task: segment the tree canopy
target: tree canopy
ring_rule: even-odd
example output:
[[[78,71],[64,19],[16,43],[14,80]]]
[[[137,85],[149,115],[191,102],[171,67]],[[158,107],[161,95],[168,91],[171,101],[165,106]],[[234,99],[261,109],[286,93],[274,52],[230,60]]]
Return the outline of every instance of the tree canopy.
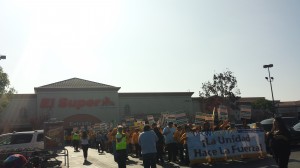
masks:
[[[269,110],[269,111],[273,110],[273,105],[272,101],[267,100],[264,98],[260,98],[256,100],[251,104],[253,105],[251,105],[253,109],[265,110]]]
[[[227,69],[227,70],[221,73],[215,73],[213,76],[213,80],[208,82],[202,83],[202,91],[198,92],[200,97],[208,98],[206,99],[210,102],[206,102],[207,106],[210,109],[206,109],[211,111],[213,107],[212,106],[216,107],[218,105],[222,104],[230,106],[231,108],[235,108],[235,104],[238,99],[239,99],[240,91],[237,86],[237,82],[236,78],[231,71]]]
[[[10,87],[10,82],[8,76],[4,71],[3,73],[3,69],[4,68],[0,67],[0,112],[2,112],[6,107],[8,105],[9,99],[13,93],[14,94],[16,92],[15,89]]]

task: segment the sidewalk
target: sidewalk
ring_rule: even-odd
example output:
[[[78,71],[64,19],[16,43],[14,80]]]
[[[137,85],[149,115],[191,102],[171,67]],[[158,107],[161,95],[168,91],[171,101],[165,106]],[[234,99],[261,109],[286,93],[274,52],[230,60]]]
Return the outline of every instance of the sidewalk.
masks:
[[[69,151],[69,168],[79,168],[83,167],[94,168],[117,168],[118,166],[114,159],[113,154],[107,153],[99,154],[96,149],[89,148],[88,153],[88,164],[84,164],[83,151],[78,152],[74,152],[73,148],[69,146],[65,148]],[[234,167],[253,168],[277,167],[275,161],[271,156],[267,156],[266,158],[262,159],[255,158],[249,159],[234,160],[230,160],[222,162],[217,162],[209,164],[210,163],[204,163],[200,165],[194,167],[201,168],[230,168]],[[127,168],[143,168],[142,164],[142,160],[129,156],[130,161],[127,162]],[[190,166],[184,166],[173,163],[167,163],[163,166],[157,164],[157,168],[187,168]],[[68,168],[65,164],[64,157],[57,157],[62,163],[60,168]]]
[[[97,150],[92,148],[89,148],[88,152],[88,156],[87,161],[88,159],[88,164],[84,164],[83,152],[82,151],[78,152],[74,152],[73,148],[69,146],[65,148],[68,150],[69,154],[69,167],[72,168],[79,168],[83,167],[94,168],[117,168],[118,166],[116,162],[115,163],[114,158],[112,154],[108,153],[99,154]],[[142,161],[137,158],[133,158],[129,156],[130,161],[127,161],[127,167],[142,168]],[[64,159],[65,158],[60,156],[56,158],[62,161],[61,168],[66,168]],[[164,167],[174,167],[172,168],[179,167],[183,167],[176,164],[168,164],[168,165]],[[162,168],[162,166],[158,165],[157,164],[157,168]]]

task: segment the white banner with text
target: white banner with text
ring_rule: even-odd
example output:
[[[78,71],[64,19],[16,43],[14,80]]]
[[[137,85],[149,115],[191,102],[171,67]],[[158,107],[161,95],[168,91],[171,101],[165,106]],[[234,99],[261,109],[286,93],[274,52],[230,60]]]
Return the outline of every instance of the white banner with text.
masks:
[[[200,163],[207,162],[213,160],[225,160],[229,158],[237,158],[243,156],[261,156],[266,154],[265,140],[265,136],[263,131],[256,129],[244,129],[246,130],[229,131],[225,130],[223,131],[205,132],[195,133],[189,132],[187,135],[187,143],[188,147],[189,157],[191,164],[196,163]]]

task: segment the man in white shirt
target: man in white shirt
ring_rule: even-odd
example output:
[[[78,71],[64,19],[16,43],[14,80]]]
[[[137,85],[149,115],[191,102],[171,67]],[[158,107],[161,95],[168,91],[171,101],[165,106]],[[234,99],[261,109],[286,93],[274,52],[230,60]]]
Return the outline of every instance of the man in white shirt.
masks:
[[[167,128],[166,126],[163,130],[163,134],[165,137],[165,143],[167,148],[168,154],[168,161],[171,162],[171,161],[176,162],[177,158],[176,160],[176,148],[177,150],[176,142],[173,136],[175,131],[176,131],[175,127],[173,127],[173,122],[169,122]]]

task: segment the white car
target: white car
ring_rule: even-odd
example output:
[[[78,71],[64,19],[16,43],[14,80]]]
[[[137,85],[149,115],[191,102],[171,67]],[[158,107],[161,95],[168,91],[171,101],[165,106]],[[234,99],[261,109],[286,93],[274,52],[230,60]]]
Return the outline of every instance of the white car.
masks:
[[[19,132],[8,133],[0,135],[0,153],[6,153],[12,151],[27,151],[25,150],[32,151],[43,150],[44,148],[44,130],[37,130],[33,131],[29,131]]]

